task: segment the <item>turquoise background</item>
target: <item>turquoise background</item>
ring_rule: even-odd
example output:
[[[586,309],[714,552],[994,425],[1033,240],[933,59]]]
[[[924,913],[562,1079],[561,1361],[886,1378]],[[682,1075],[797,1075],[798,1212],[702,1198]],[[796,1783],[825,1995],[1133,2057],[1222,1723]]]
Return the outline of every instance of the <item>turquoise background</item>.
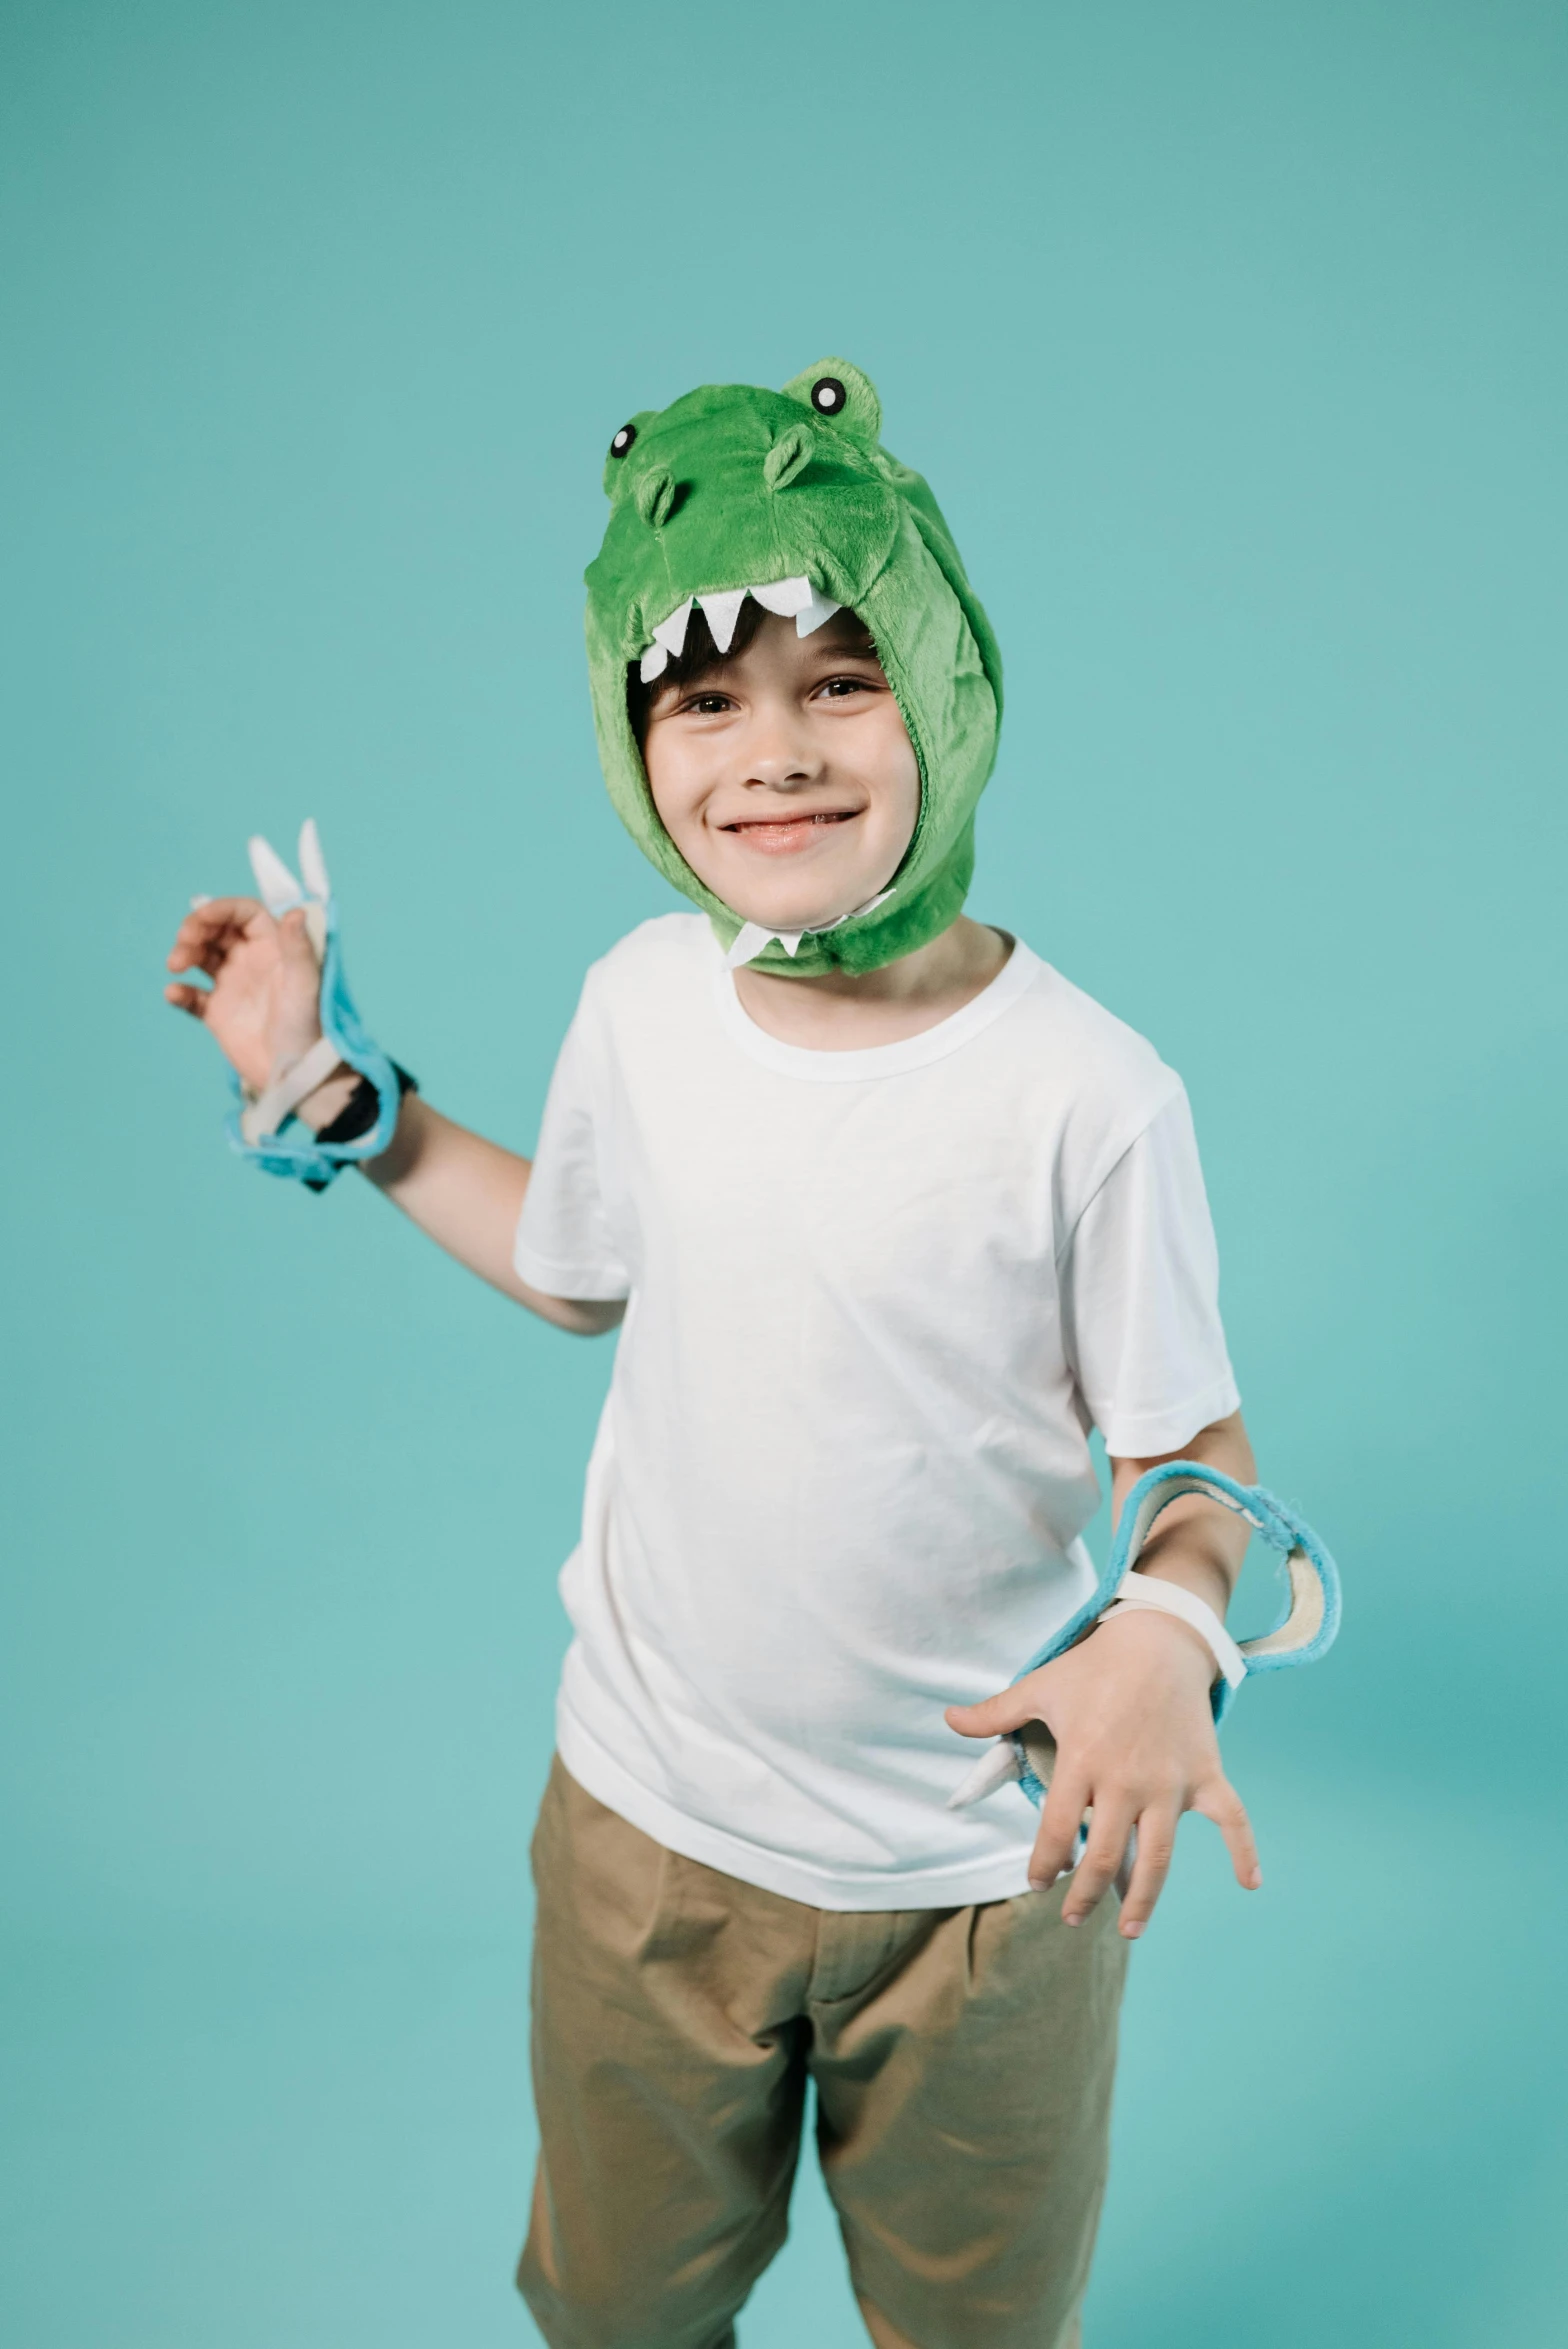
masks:
[[[554,1589],[610,1350],[561,1338],[464,1278],[351,1182],[322,1202],[255,1178],[224,1153],[217,1058],[160,1004],[161,959],[189,891],[244,885],[243,837],[320,818],[366,1014],[443,1108],[525,1148],[585,963],[668,897],[617,830],[597,780],[580,646],[580,573],[601,529],[601,451],[624,416],[714,377],[772,382],[839,350],[879,381],[892,446],[934,480],[1007,652],[1012,701],[973,901],[1152,1036],[1192,1089],[1223,1249],[1227,1319],[1264,1475],[1317,1519],[1345,1566],[1349,1628],[1328,1668],[1253,1691],[1226,1735],[1263,1841],[1267,1890],[1244,1899],[1200,1824],[1132,1977],[1113,2184],[1091,2305],[1090,2349],[1546,2348],[1564,2301],[1561,1736],[1566,1591],[1553,1475],[1562,1419],[1565,15],[1527,0],[759,7],[8,0],[0,24],[0,424],[11,1324],[6,1408],[3,2337],[21,2349],[393,2349],[531,2339],[508,2279],[527,2197],[526,1854],[564,1628]],[[747,2349],[861,2340],[815,2175],[745,2327]]]

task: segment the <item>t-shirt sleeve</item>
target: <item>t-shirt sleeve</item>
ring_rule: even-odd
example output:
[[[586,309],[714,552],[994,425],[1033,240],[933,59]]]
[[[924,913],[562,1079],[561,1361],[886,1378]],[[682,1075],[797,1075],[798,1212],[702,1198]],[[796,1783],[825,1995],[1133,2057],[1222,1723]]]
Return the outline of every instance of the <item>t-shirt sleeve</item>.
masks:
[[[1187,1097],[1178,1091],[1122,1155],[1094,1194],[1078,1220],[1060,1270],[1064,1339],[1084,1407],[1112,1455],[1133,1458],[1176,1452],[1203,1427],[1240,1407],[1219,1313],[1217,1252]]]
[[[521,1279],[545,1294],[575,1300],[619,1300],[629,1296],[630,1280],[613,1241],[600,1177],[603,1104],[596,1084],[591,1013],[584,1002],[564,1041],[550,1084],[536,1152],[514,1243],[514,1266]]]

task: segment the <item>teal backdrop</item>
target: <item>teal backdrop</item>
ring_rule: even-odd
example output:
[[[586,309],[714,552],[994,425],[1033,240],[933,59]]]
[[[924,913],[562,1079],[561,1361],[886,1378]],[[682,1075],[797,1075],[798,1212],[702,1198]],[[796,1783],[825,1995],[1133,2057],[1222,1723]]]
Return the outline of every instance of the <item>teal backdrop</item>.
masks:
[[[495,0],[7,0],[0,21],[7,1290],[2,2336],[17,2349],[498,2349],[535,2338],[508,2282],[529,2184],[526,1852],[565,1630],[555,1590],[611,1349],[558,1337],[457,1272],[353,1181],[321,1201],[250,1175],[223,1148],[217,1056],[160,1002],[161,960],[189,892],[245,886],[244,837],[320,819],[365,1012],[441,1107],[525,1149],[586,962],[668,899],[614,823],[596,772],[580,643],[580,573],[600,534],[602,450],[623,417],[709,379],[773,382],[840,350],[880,384],[890,444],[934,480],[1005,647],[1011,702],[972,901],[1149,1034],[1191,1087],[1222,1245],[1228,1325],[1265,1479],[1309,1510],[1343,1561],[1348,1628],[1328,1666],[1248,1694],[1226,1741],[1262,1837],[1267,1889],[1242,1897],[1200,1823],[1131,1976],[1115,2170],[1090,2308],[1090,2349],[1543,2349],[1562,2340],[1564,1584],[1556,1484],[1564,1405],[1563,712],[1568,18],[1546,0],[1152,0],[553,7]],[[745,2320],[746,2349],[850,2349],[860,2336],[815,2170],[802,2174],[793,2239]]]

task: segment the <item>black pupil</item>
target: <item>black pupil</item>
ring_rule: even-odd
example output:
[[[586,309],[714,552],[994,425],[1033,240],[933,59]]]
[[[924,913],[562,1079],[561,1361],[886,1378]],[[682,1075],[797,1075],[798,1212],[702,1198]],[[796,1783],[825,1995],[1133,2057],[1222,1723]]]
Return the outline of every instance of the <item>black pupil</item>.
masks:
[[[813,387],[813,404],[824,413],[836,413],[845,406],[847,396],[843,385],[837,378],[821,378]]]
[[[611,442],[611,453],[618,457],[626,454],[636,437],[635,427],[628,424],[618,430]]]

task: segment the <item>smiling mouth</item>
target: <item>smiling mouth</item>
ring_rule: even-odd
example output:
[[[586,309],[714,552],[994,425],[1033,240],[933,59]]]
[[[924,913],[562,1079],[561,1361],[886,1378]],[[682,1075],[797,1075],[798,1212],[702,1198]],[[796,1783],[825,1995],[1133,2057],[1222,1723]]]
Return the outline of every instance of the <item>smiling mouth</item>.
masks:
[[[859,811],[836,811],[828,810],[783,817],[744,819],[722,825],[720,829],[749,847],[770,855],[785,855],[806,848],[832,828],[854,820]]]

